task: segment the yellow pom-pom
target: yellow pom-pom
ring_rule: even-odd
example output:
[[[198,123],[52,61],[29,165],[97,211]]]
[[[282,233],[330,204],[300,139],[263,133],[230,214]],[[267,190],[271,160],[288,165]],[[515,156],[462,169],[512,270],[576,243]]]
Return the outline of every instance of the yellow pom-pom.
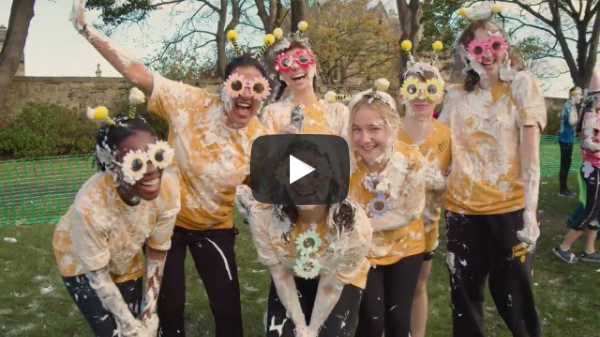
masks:
[[[389,88],[390,84],[390,83],[387,79],[383,78],[381,78],[377,80],[376,79],[375,84],[374,84],[378,91],[385,91]]]
[[[275,42],[275,36],[272,34],[267,34],[264,38],[264,43],[269,45],[273,45]]]
[[[300,21],[298,24],[298,29],[301,31],[305,31],[308,27],[308,23],[305,21]]]
[[[229,31],[228,31],[226,36],[229,41],[232,41],[237,40],[238,36],[237,32],[235,30],[231,30]]]
[[[439,41],[435,41],[432,45],[432,46],[435,51],[439,51],[443,49],[443,44],[442,42],[438,40]]]
[[[463,17],[467,17],[467,13],[468,14],[466,9],[464,8],[462,8],[458,10],[458,14]]]
[[[408,52],[409,51],[412,49],[412,42],[409,40],[405,40],[401,42],[401,47],[403,50]]]
[[[273,34],[276,39],[281,39],[283,36],[283,30],[280,28],[276,28],[275,30],[274,28]]]
[[[331,103],[336,101],[336,96],[337,96],[336,92],[332,91],[328,91],[325,95],[325,99],[326,101]]]
[[[137,88],[133,87],[130,92],[129,99],[130,104],[134,104],[137,105],[141,104],[145,102],[145,97],[144,93]]]
[[[501,5],[497,4],[492,4],[491,9],[494,14],[498,14],[499,13],[503,10],[502,9]]]
[[[88,117],[89,119],[98,121],[103,120],[108,116],[108,109],[103,106],[99,106],[93,109],[89,108],[88,109]]]

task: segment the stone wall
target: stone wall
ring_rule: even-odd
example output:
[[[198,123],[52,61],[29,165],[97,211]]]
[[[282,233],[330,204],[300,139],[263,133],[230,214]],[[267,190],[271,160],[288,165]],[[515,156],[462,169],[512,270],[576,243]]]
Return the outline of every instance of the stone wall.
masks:
[[[88,106],[105,105],[110,111],[118,108],[122,102],[126,99],[131,86],[122,78],[72,77],[22,77],[16,76],[7,92],[6,101],[7,110],[0,112],[0,123],[5,122],[12,117],[18,114],[26,103],[31,102],[56,104],[83,111]],[[201,87],[205,87],[210,91],[217,91],[220,82],[212,80],[210,81],[189,81],[189,84]]]

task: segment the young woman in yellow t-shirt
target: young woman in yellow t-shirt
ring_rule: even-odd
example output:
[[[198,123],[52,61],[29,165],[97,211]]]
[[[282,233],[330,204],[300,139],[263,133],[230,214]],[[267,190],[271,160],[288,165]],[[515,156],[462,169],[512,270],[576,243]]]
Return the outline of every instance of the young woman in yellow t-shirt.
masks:
[[[318,97],[316,93],[316,81],[317,61],[307,37],[303,37],[303,32],[307,27],[306,22],[300,22],[298,32],[290,34],[286,37],[281,36],[269,51],[267,61],[272,69],[274,80],[279,82],[279,88],[275,98],[276,102],[268,105],[262,112],[261,119],[269,134],[287,133],[342,135],[345,131],[348,118],[348,110],[346,106],[340,103],[326,101]],[[286,88],[289,93],[287,97],[282,98]]]
[[[94,158],[100,172],[93,175],[78,192],[73,204],[57,224],[54,234],[53,247],[59,270],[68,291],[96,336],[105,337],[118,336],[151,336],[157,334],[158,324],[156,308],[166,254],[171,245],[171,237],[175,220],[180,208],[180,196],[178,179],[175,173],[164,170],[173,159],[173,151],[166,143],[157,140],[150,126],[141,118],[133,113],[120,115],[113,119],[109,118],[106,108],[101,107],[87,112],[90,118],[107,121],[98,134]],[[144,269],[146,278],[146,293],[143,297]],[[146,299],[146,306],[142,308],[142,297]],[[145,246],[145,260],[142,250]]]
[[[356,336],[361,337],[381,336],[385,332],[386,336],[409,336],[411,305],[423,261],[425,246],[424,230],[421,215],[425,205],[425,172],[424,159],[416,146],[412,147],[397,141],[400,121],[393,98],[384,91],[390,83],[384,80],[378,80],[373,90],[366,91],[354,96],[350,104],[350,119],[347,136],[349,140],[351,161],[350,196],[356,200],[369,216],[373,230],[373,236],[368,255],[371,265],[359,312],[359,320]]]
[[[255,115],[271,91],[266,72],[255,56],[246,53],[242,54],[238,46],[234,44],[237,55],[226,65],[225,80],[219,95],[212,94],[203,89],[166,79],[150,70],[141,62],[123,52],[121,48],[96,31],[86,22],[84,14],[85,0],[74,0],[73,22],[76,28],[128,81],[134,83],[149,95],[148,110],[159,115],[169,122],[169,142],[174,147],[181,188],[181,211],[176,221],[171,247],[167,258],[158,309],[162,336],[185,336],[184,314],[186,293],[185,280],[185,260],[188,248],[206,290],[215,323],[216,337],[243,337],[239,283],[234,250],[235,238],[239,231],[233,226],[234,199],[236,187],[244,182],[249,175],[250,150],[254,140],[266,132]],[[238,37],[233,30],[226,35],[232,42]]]
[[[452,136],[452,169],[448,179],[446,197],[447,262],[450,276],[454,336],[485,336],[483,317],[483,288],[488,274],[490,291],[500,314],[514,336],[540,336],[540,324],[534,300],[531,282],[533,262],[533,248],[539,235],[537,212],[540,170],[539,161],[539,148],[540,134],[546,123],[545,102],[536,77],[526,70],[506,40],[499,25],[491,20],[492,13],[500,9],[486,4],[476,10],[461,12],[471,17],[472,22],[459,37],[457,47],[461,53],[466,66],[465,84],[449,86],[440,120],[449,124]]]
[[[365,286],[369,265],[366,255],[370,245],[372,231],[370,223],[364,212],[350,197],[341,202],[313,205],[278,204],[268,208],[260,207],[252,198],[252,191],[244,185],[238,188],[237,200],[239,209],[247,212],[254,242],[260,261],[270,268],[271,284],[268,301],[266,335],[271,337],[328,337],[351,337],[356,322],[362,290]],[[283,196],[277,200],[284,202],[291,196],[296,203],[313,198],[323,191],[329,191],[327,198],[339,194],[336,200],[340,200],[344,194],[344,184],[340,179],[340,173],[332,163],[328,155],[323,154],[322,144],[317,145],[308,141],[300,140],[291,144],[281,158],[287,159],[292,154],[318,170],[291,185],[271,187],[274,193]],[[286,170],[290,163],[283,159],[281,170]],[[324,184],[329,184],[329,189],[323,189]],[[289,179],[283,173],[281,179]]]
[[[403,119],[399,134],[400,141],[410,145],[416,145],[425,158],[427,166],[426,183],[427,187],[425,208],[422,216],[425,233],[425,247],[424,260],[412,305],[411,320],[411,336],[416,337],[425,337],[428,310],[427,283],[431,270],[434,251],[438,245],[438,227],[445,190],[446,180],[451,165],[450,131],[448,126],[434,119],[433,114],[435,107],[443,101],[444,81],[439,71],[434,65],[423,62],[410,62],[401,77],[401,87],[399,99],[404,104],[406,113]]]

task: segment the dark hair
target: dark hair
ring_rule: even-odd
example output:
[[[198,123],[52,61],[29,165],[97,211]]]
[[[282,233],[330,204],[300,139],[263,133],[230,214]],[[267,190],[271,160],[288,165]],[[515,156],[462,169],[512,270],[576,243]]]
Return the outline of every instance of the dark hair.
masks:
[[[285,236],[292,231],[298,219],[298,212],[289,195],[285,186],[277,185],[272,185],[271,194],[276,195],[281,195],[278,199],[283,201],[281,205],[276,205],[274,208],[277,218],[282,221],[286,217],[290,220],[291,226],[288,232],[283,234]],[[328,155],[319,150],[318,146],[311,142],[301,140],[292,143],[283,153],[282,160],[289,158],[290,154],[306,150],[311,152],[320,157],[325,158],[328,164],[331,165],[331,161]],[[351,229],[353,225],[354,213],[352,207],[343,202],[334,216],[334,221],[339,232],[345,231]],[[335,179],[331,179],[330,183],[328,206],[328,210],[331,206],[331,199],[333,195],[338,195],[344,187]]]
[[[475,32],[479,29],[485,29],[490,26],[494,26],[498,31],[502,32],[501,28],[495,22],[490,19],[486,19],[482,20],[477,20],[471,23],[463,32],[458,39],[458,48],[464,47],[466,50],[471,41],[475,39]],[[475,70],[471,69],[467,73],[465,78],[464,89],[468,92],[472,92],[479,83],[480,79],[479,75]],[[521,71],[525,69],[525,67],[521,58],[518,53],[509,46],[507,52],[511,62],[511,68]]]
[[[237,56],[230,60],[226,66],[224,75],[226,80],[238,67],[249,67],[251,66],[257,68],[261,73],[263,77],[268,78],[267,73],[264,67],[259,60],[257,60],[250,52],[246,52],[241,55]]]
[[[399,86],[401,87],[409,76],[414,76],[418,77],[421,81],[425,81],[431,79],[436,78],[436,74],[431,71],[427,71],[419,72],[415,72],[409,73],[406,71],[403,72],[400,77],[400,82]]]
[[[96,138],[96,149],[94,159],[94,163],[100,171],[107,171],[107,164],[98,159],[98,149],[110,150],[111,153],[114,153],[121,142],[127,138],[139,132],[147,132],[154,136],[157,136],[151,126],[138,114],[132,119],[129,118],[128,113],[122,113],[114,118],[115,125],[107,124],[101,127]]]
[[[280,51],[279,50],[279,54],[288,52],[288,51],[292,49],[299,48],[308,49],[298,41],[292,41],[288,47]],[[284,81],[280,80],[279,81],[279,89],[276,95],[275,96],[275,101],[276,101],[280,100],[287,87],[287,85]],[[313,80],[313,89],[316,93],[317,89],[317,79],[316,74]],[[275,63],[275,60],[271,60],[271,62]],[[273,56],[277,57],[277,54]]]

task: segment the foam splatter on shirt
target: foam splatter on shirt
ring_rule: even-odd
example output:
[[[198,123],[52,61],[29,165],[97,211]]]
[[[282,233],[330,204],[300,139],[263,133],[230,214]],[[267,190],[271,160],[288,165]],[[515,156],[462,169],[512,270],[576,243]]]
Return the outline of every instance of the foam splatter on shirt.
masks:
[[[461,84],[448,87],[443,109],[439,120],[450,125],[452,142],[452,171],[448,179],[445,208],[450,211],[463,214],[502,214],[525,208],[524,189],[519,150],[521,127],[528,126],[539,127],[542,131],[546,124],[546,113],[544,99],[536,77],[522,70],[516,76],[511,84],[501,82],[489,90],[477,88],[471,92],[466,92]]]
[[[351,284],[364,289],[370,264],[366,257],[371,239],[372,231],[369,221],[365,213],[351,199],[347,199],[343,202],[355,209],[355,219],[352,229],[340,233],[332,219],[333,205],[330,210],[327,219],[317,224],[313,224],[313,229],[318,233],[322,243],[315,256],[322,268],[319,274],[328,273],[332,274],[340,281],[347,284]],[[261,263],[270,266],[281,264],[286,267],[292,269],[300,255],[296,248],[296,238],[304,232],[300,225],[293,226],[288,218],[280,219],[271,208],[255,215],[256,221],[251,222],[252,235]]]
[[[157,114],[169,122],[169,143],[174,149],[180,177],[182,209],[175,225],[192,230],[221,229],[233,227],[233,211],[236,186],[242,184],[249,176],[250,151],[253,141],[258,137],[265,134],[265,130],[256,117],[252,118],[248,125],[242,128],[231,128],[225,122],[225,116],[222,110],[222,103],[219,97],[199,88],[166,79],[155,73],[153,92],[149,99],[148,110]]]
[[[378,221],[396,222],[398,217],[411,219],[408,225],[392,230],[374,231],[370,249],[368,256],[372,265],[389,265],[397,262],[402,258],[421,253],[425,251],[425,243],[423,221],[421,217],[425,204],[425,172],[424,159],[417,147],[407,145],[397,141],[393,148],[393,153],[381,175],[385,178],[381,183],[389,186],[389,191],[384,195],[388,198],[390,205],[390,211],[380,217]],[[356,152],[354,158],[359,158],[356,162],[356,166],[351,174],[349,195],[357,201],[372,220],[372,216],[368,210],[369,201],[376,196],[364,186],[364,179],[370,173],[364,162]]]
[[[439,173],[444,174],[448,171],[452,160],[451,147],[451,139],[450,130],[448,126],[434,119],[433,122],[434,127],[432,135],[418,145],[420,151],[427,160],[427,164],[431,166],[431,169]],[[441,214],[441,206],[444,200],[445,189],[437,190],[428,188],[426,192],[426,201],[424,210],[422,215],[425,234],[425,252],[430,252],[436,249],[439,243],[438,239],[439,235],[439,221]],[[403,128],[400,128],[399,139],[403,142],[410,145],[416,145]]]
[[[74,203],[56,225],[53,241],[53,247],[60,274],[65,277],[76,276],[108,266],[112,279],[118,283],[143,277],[144,265],[144,256],[141,250],[144,244],[157,250],[166,251],[171,247],[171,237],[175,220],[180,209],[180,196],[178,179],[175,173],[165,170],[162,176],[160,195],[152,201],[142,200],[137,206],[129,206],[120,198],[111,175],[105,172],[96,173],[87,181],[76,195]]]
[[[304,107],[304,116],[302,130],[302,134],[314,134],[341,135],[345,134],[348,124],[349,113],[347,107],[340,103],[329,103],[322,99],[314,104]],[[261,119],[269,134],[278,134],[281,128],[290,123],[292,112],[296,105],[288,97],[288,99],[268,105],[264,110]]]

